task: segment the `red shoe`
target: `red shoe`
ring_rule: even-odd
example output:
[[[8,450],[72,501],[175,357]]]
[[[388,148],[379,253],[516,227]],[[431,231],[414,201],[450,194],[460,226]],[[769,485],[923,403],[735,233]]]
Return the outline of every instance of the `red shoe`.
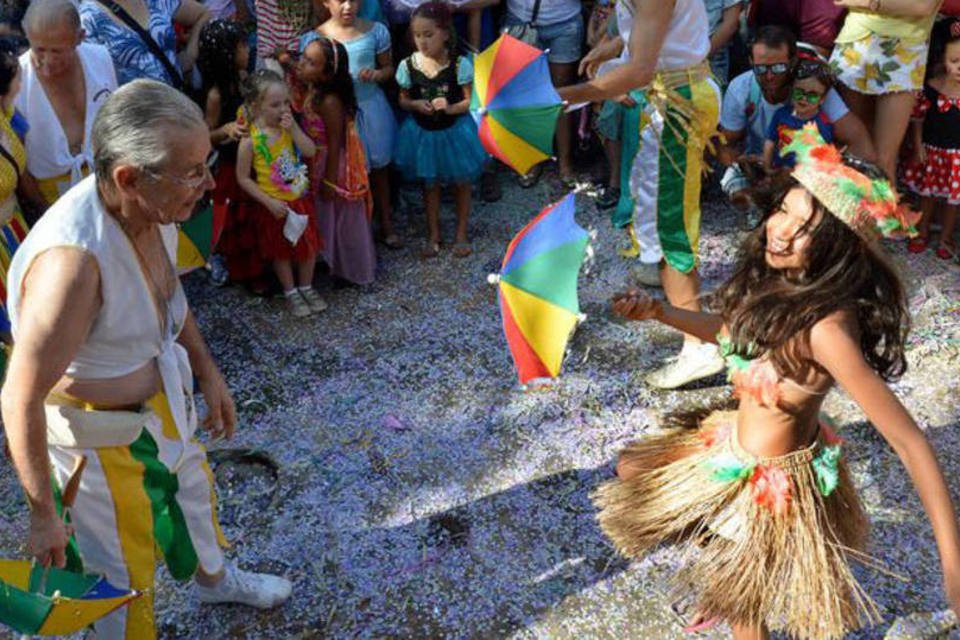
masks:
[[[937,257],[944,260],[955,260],[957,257],[957,251],[954,245],[945,243],[941,243],[936,252]]]
[[[928,241],[926,237],[919,236],[909,240],[907,247],[910,253],[921,253],[925,251],[928,245]]]

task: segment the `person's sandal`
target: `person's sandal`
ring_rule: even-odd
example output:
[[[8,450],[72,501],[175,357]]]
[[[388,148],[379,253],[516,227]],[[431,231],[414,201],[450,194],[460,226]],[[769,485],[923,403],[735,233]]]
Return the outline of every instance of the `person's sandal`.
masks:
[[[465,258],[471,255],[473,251],[470,242],[457,242],[454,246],[453,251],[453,255],[458,258]]]
[[[618,204],[620,197],[620,188],[607,186],[601,190],[596,199],[596,205],[599,209],[604,210],[614,207]]]
[[[480,192],[481,200],[488,203],[497,202],[502,198],[502,191],[495,172],[486,170],[481,174],[480,187]]]
[[[910,239],[907,246],[908,252],[916,254],[921,253],[925,251],[928,245],[928,239],[924,236],[917,236],[917,237]]]
[[[393,250],[397,250],[403,248],[404,244],[402,240],[396,233],[391,233],[382,238],[382,243],[389,249]]]
[[[420,257],[425,259],[434,258],[438,256],[440,252],[440,242],[428,241],[420,251]]]
[[[543,171],[543,165],[536,165],[527,173],[518,177],[517,181],[520,187],[526,189],[531,188],[539,182]]]
[[[567,190],[573,190],[578,186],[578,182],[576,177],[572,175],[565,176],[560,174],[559,179],[560,184]]]
[[[954,244],[946,242],[941,242],[936,251],[936,256],[941,259],[955,261],[957,257],[957,249]]]

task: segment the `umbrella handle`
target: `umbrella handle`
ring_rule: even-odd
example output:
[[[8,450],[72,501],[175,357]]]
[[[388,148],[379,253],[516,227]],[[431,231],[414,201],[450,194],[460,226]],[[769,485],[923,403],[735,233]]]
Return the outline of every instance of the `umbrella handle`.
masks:
[[[79,490],[81,476],[87,464],[87,459],[86,455],[81,455],[76,461],[68,479],[64,486],[61,499],[63,512],[72,507]]]

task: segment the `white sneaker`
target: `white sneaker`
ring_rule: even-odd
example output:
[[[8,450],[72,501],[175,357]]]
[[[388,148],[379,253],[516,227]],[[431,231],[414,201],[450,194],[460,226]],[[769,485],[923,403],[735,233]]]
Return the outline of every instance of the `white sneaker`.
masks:
[[[312,312],[311,308],[305,299],[300,294],[298,291],[294,291],[290,296],[285,294],[285,304],[289,312],[296,318],[304,318],[310,316]]]
[[[262,609],[268,609],[281,605],[292,593],[292,583],[283,577],[240,570],[232,562],[226,562],[224,568],[224,576],[217,584],[211,587],[195,584],[196,591],[200,601],[204,603],[238,603]]]
[[[299,289],[301,295],[313,313],[318,313],[327,309],[328,305],[316,290],[311,287],[308,289]]]
[[[633,283],[640,286],[655,287],[659,288],[662,287],[659,265],[658,263],[644,263],[640,262],[638,266],[630,270],[630,276]]]
[[[704,346],[682,351],[676,361],[670,362],[651,373],[646,378],[646,382],[651,386],[662,389],[675,389],[697,380],[715,375],[725,370],[725,362],[715,345],[702,345]]]

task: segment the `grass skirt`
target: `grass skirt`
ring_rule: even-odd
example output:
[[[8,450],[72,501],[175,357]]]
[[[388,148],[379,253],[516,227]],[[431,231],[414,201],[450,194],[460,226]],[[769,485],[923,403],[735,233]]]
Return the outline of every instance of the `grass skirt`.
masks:
[[[624,556],[638,557],[665,540],[680,545],[684,562],[676,580],[677,597],[691,597],[705,618],[718,616],[731,623],[755,626],[762,624],[801,639],[838,639],[866,622],[879,620],[877,607],[857,582],[849,567],[849,559],[862,559],[868,524],[840,453],[840,443],[824,425],[815,443],[806,448],[774,458],[758,458],[742,450],[736,438],[736,412],[714,412],[702,422],[699,430],[679,429],[630,445],[621,453],[621,466],[631,478],[613,480],[600,487],[593,498],[601,510],[598,516],[601,528]]]

